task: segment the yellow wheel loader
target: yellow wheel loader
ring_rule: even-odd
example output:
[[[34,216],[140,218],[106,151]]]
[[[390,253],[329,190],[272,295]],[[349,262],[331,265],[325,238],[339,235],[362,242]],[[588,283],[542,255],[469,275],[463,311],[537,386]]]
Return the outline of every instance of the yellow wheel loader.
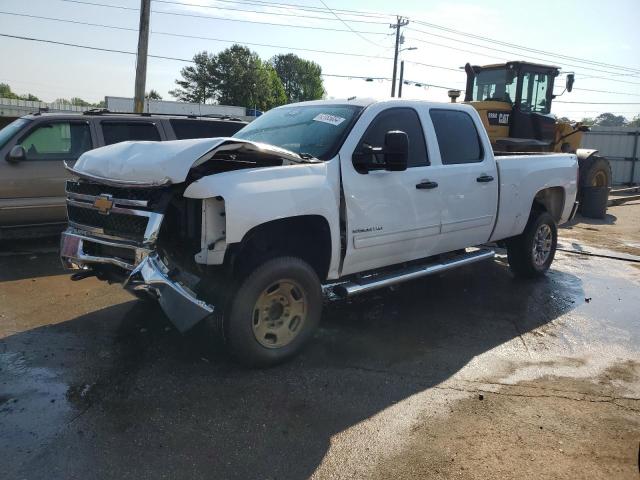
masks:
[[[496,154],[513,154],[517,152],[555,152],[576,153],[579,161],[578,197],[581,203],[581,210],[584,216],[603,217],[606,212],[608,191],[611,185],[611,167],[605,158],[597,155],[598,151],[579,148],[583,132],[589,128],[579,123],[559,122],[551,113],[552,100],[557,96],[553,94],[554,82],[559,73],[559,67],[512,60],[508,63],[479,66],[464,65],[467,77],[464,101],[472,106],[479,112]],[[571,92],[575,76],[569,72],[566,77],[565,91]],[[454,103],[460,92],[453,89],[448,95]]]

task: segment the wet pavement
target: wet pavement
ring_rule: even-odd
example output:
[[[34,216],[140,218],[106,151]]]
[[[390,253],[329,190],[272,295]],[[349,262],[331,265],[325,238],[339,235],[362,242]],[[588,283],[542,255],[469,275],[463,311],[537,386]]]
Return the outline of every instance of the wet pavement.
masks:
[[[0,253],[0,478],[150,478],[281,479],[332,478],[637,478],[640,434],[640,263],[560,252],[548,277],[533,281],[515,280],[503,258],[381,292],[327,306],[316,338],[298,359],[270,370],[247,370],[231,362],[220,347],[197,329],[184,336],[176,332],[157,306],[136,300],[117,286],[90,279],[72,283],[59,266],[54,240],[44,246],[36,242],[1,244]]]

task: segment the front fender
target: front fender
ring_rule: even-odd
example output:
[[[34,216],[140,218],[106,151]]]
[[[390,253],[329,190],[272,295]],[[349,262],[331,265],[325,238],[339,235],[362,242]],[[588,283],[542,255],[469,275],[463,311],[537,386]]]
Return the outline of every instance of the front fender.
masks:
[[[580,161],[585,160],[595,154],[598,153],[598,150],[592,149],[577,149],[576,151],[576,155]]]
[[[304,215],[319,215],[326,219],[330,228],[332,244],[332,254],[329,275],[337,271],[339,260],[339,202],[338,161],[313,164],[304,164],[265,168],[239,170],[221,173],[202,178],[189,185],[184,193],[184,198],[205,199],[221,196],[224,200],[226,225],[226,245],[240,242],[251,229],[259,225],[275,220]]]

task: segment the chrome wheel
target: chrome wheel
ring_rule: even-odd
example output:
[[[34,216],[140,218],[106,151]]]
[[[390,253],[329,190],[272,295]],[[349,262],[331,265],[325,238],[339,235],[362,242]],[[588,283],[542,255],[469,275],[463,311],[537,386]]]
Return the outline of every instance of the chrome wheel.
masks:
[[[308,309],[308,302],[304,291],[297,282],[288,279],[273,283],[260,294],[254,306],[253,311],[252,325],[255,338],[263,346],[269,348],[280,348],[292,342],[300,332],[306,320]]]
[[[553,240],[553,234],[550,226],[546,224],[542,224],[535,233],[532,251],[532,256],[534,264],[538,267],[543,267],[549,258],[551,253]]]

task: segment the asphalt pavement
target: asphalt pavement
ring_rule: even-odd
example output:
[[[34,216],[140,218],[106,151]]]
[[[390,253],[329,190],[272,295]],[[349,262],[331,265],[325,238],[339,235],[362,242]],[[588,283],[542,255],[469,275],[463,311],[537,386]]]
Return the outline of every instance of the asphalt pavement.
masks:
[[[76,283],[60,267],[55,239],[44,243],[34,240],[0,245],[0,479],[131,479],[476,478],[638,478],[638,448],[640,433],[640,262],[560,251],[547,277],[532,281],[514,280],[502,254],[496,261],[476,265],[325,307],[320,331],[302,355],[287,364],[267,370],[248,370],[235,364],[199,328],[183,336],[174,329],[156,305],[136,300],[117,285],[108,285],[91,278]]]

